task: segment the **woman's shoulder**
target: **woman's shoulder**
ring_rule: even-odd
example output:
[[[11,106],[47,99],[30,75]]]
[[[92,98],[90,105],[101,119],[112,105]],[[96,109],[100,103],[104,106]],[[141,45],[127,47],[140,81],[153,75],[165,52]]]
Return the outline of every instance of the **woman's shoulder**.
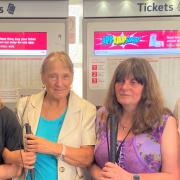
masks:
[[[162,116],[161,120],[159,124],[159,126],[161,126],[165,127],[165,126],[168,120],[169,121],[173,121],[171,120],[175,119],[173,115],[170,111],[166,111]]]
[[[24,96],[20,98],[19,99],[17,103],[17,106],[18,108],[22,106],[24,108],[25,105],[30,103],[30,101],[32,105],[33,104],[35,106],[37,106],[43,99],[45,92],[46,91],[41,91],[41,92],[33,94],[26,96]]]
[[[98,109],[98,113],[107,113],[108,112],[105,106],[100,106]]]
[[[170,120],[172,116],[173,119],[173,114],[169,108],[165,107],[164,107],[161,117],[157,124],[155,124],[154,128],[161,128],[163,130],[168,120],[169,118]]]
[[[107,109],[103,106],[99,108],[97,112],[96,125],[100,127],[105,127],[106,125],[106,121],[108,113]]]
[[[96,125],[96,134],[98,139],[102,137],[105,137],[106,135],[107,125],[106,121],[107,123],[106,119],[107,121],[107,113],[108,115],[107,109],[103,106],[98,109],[95,123]]]
[[[173,123],[176,127],[177,125],[177,121],[175,117],[171,114],[164,114],[162,119],[162,123],[161,123],[163,127],[163,130],[168,124],[168,127],[170,123],[172,125]]]
[[[0,114],[13,114],[13,111],[6,106],[3,106],[0,110]]]
[[[107,116],[108,114],[108,112],[105,106],[100,106],[97,111],[97,117],[103,118],[101,117],[103,116]]]
[[[170,120],[171,122],[169,123],[174,123],[172,122],[176,120],[175,119],[172,115],[171,113],[167,113],[163,114],[161,119],[159,123],[154,127],[152,134],[157,141],[160,141],[160,139],[162,135],[167,124],[167,122],[168,124]]]
[[[16,112],[14,112],[10,109],[7,107],[5,106],[1,108],[0,111],[0,118],[8,120],[11,119],[9,120],[16,118],[15,113]]]
[[[72,90],[70,93],[70,97],[69,101],[71,101],[69,103],[74,106],[74,105],[77,106],[78,105],[82,108],[86,108],[90,109],[88,108],[96,109],[96,106],[89,101],[81,97],[74,92]]]
[[[25,100],[29,99],[33,100],[41,97],[44,97],[45,91],[40,91],[40,92],[32,94],[25,96],[20,97],[19,100],[20,101],[27,101]]]

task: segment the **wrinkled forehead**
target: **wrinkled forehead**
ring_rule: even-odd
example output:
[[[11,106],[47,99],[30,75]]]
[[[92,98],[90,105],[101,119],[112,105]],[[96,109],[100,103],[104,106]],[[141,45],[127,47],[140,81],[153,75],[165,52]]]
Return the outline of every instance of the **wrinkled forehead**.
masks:
[[[71,71],[73,71],[71,65],[68,63],[69,62],[63,59],[52,58],[48,59],[47,58],[46,63],[45,61],[42,67],[42,72],[45,73],[51,69],[58,67],[60,67],[67,71],[72,72],[70,73],[74,73]]]

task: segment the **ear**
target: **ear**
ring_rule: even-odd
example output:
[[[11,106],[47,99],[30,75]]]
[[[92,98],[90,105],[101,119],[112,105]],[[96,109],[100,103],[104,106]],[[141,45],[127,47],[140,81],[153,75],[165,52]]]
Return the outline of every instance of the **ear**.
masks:
[[[71,84],[73,84],[74,75],[73,73],[71,80]]]
[[[41,73],[41,79],[43,86],[45,83],[45,79],[44,74]]]

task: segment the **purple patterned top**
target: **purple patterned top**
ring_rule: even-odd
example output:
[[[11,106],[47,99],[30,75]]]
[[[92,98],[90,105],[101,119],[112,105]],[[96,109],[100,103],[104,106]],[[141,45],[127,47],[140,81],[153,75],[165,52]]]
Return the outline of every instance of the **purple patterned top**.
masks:
[[[137,135],[134,136],[126,139],[122,146],[118,161],[119,166],[120,166],[126,170],[131,173],[150,173],[159,172],[161,169],[161,156],[160,143],[162,134],[167,120],[169,116],[170,115],[164,115],[160,124],[157,128],[153,129],[151,133],[145,133]],[[106,133],[106,125],[97,118],[96,122],[97,124],[98,131],[97,135],[98,141],[95,147],[95,158],[97,165],[98,165],[102,168],[104,165],[108,160],[108,151]],[[117,144],[118,144],[117,149],[122,141],[118,141]],[[100,111],[104,111],[106,109],[102,108],[101,107]]]

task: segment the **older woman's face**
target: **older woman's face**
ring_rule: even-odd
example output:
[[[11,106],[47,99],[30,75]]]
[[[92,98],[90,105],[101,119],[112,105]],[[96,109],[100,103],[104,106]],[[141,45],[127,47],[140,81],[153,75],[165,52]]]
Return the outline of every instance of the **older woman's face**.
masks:
[[[128,77],[130,78],[126,78],[124,81],[120,82],[117,82],[115,85],[115,92],[117,99],[118,102],[125,108],[131,108],[133,111],[137,106],[142,96],[143,86],[144,88],[144,86],[136,81],[133,77]]]
[[[48,95],[53,98],[58,99],[66,98],[70,91],[71,86],[73,77],[73,75],[70,71],[69,68],[66,67],[63,62],[57,61],[53,61],[48,63],[44,73],[42,75],[42,80],[44,84],[46,87],[47,95]]]

